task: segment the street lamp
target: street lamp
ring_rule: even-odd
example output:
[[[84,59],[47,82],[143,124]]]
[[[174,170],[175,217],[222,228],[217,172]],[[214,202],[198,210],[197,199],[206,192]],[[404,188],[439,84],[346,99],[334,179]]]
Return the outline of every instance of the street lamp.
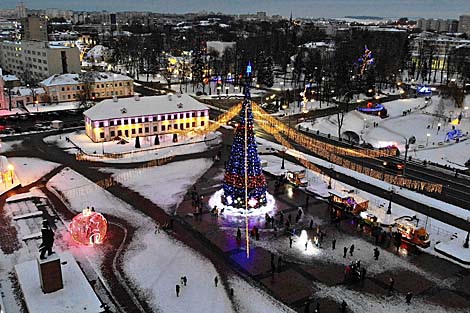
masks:
[[[431,135],[432,134],[428,133],[426,135],[426,146],[428,146],[429,138]]]
[[[392,200],[393,193],[393,189],[391,189],[390,192],[389,197],[389,201],[388,208],[386,214],[390,214],[389,215],[391,214]]]
[[[286,149],[284,146],[282,149],[282,160],[281,169],[285,169],[285,155]]]
[[[470,227],[470,218],[467,218],[467,223],[468,221],[469,226],[467,234],[463,247],[465,248],[469,248]]]
[[[404,167],[402,172],[403,178],[405,175],[407,159],[407,154],[409,147],[410,144],[415,144],[416,142],[416,140],[415,136],[413,136],[408,139],[405,137],[404,136],[405,142],[405,154]]]

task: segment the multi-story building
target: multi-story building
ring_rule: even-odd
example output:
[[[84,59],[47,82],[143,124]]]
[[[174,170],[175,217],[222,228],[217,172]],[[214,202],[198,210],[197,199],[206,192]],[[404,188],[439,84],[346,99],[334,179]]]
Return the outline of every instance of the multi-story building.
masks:
[[[54,75],[40,82],[39,85],[43,87],[50,98],[51,102],[77,101],[82,100],[96,100],[110,98],[114,96],[121,97],[128,97],[134,95],[133,84],[133,79],[125,75],[103,72],[90,72],[83,74],[70,74]]]
[[[419,63],[420,60],[427,61],[432,58],[432,69],[442,69],[445,65],[446,59],[450,54],[451,50],[460,45],[466,44],[470,43],[470,40],[433,33],[427,32],[423,32],[412,38],[411,49],[411,55],[415,63]]]
[[[24,41],[18,42],[4,41],[0,43],[0,66],[5,70],[15,75],[24,80],[31,81],[29,80],[39,81],[55,74],[72,73],[79,73],[81,69],[80,58],[80,53],[77,47],[50,43],[46,41]]]
[[[459,18],[459,32],[464,33],[470,36],[470,14],[466,14],[468,15],[461,15]]]
[[[25,108],[26,105],[31,104],[37,105],[40,103],[45,103],[49,102],[49,98],[44,89],[42,88],[33,88],[27,87],[21,86],[23,87],[15,87],[10,90],[4,93],[4,99],[5,97],[4,104],[4,109],[8,109],[11,103],[11,108]]]
[[[453,33],[457,32],[457,28],[458,22],[457,20],[453,20],[447,19],[449,20],[437,19],[419,19],[417,22],[417,28],[423,31],[433,31],[443,33]]]
[[[137,96],[129,98],[117,99],[108,99],[101,102],[84,112],[86,133],[94,142],[111,141],[117,136],[127,138],[141,136],[148,136],[172,133],[177,133],[183,131],[207,126],[209,121],[208,111],[208,107],[187,95],[183,94],[182,95],[154,96],[141,98]]]
[[[29,41],[33,40],[36,41],[48,41],[47,30],[47,24],[45,18],[38,16],[34,15],[30,15],[22,20],[24,31],[24,40]]]

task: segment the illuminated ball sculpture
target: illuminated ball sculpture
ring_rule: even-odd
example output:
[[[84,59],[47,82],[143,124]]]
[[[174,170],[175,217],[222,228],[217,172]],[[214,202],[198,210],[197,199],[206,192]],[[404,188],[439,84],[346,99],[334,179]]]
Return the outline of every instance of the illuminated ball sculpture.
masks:
[[[72,237],[75,242],[85,245],[93,245],[102,243],[106,235],[108,224],[107,226],[107,221],[102,214],[93,211],[89,209],[84,209],[83,212],[75,216],[70,224],[69,229]]]

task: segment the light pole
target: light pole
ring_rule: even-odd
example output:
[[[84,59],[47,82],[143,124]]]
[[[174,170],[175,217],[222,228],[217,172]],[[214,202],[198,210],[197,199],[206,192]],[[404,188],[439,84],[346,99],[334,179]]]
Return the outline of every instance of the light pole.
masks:
[[[405,137],[404,136],[405,142],[405,149],[404,164],[403,173],[402,171],[403,178],[405,175],[407,160],[407,155],[410,144],[414,144],[416,143],[416,139],[415,136],[413,136],[408,139]]]
[[[438,136],[441,127],[441,123],[438,123],[437,126],[437,134]]]
[[[285,169],[285,155],[286,149],[287,148],[283,147],[282,152],[282,160],[281,169]]]
[[[426,147],[427,147],[429,142],[429,138],[431,135],[432,134],[428,133],[426,135]]]
[[[468,221],[469,226],[467,234],[463,247],[465,248],[469,248],[470,227],[470,218],[467,218],[467,223]]]
[[[389,215],[391,214],[392,200],[393,193],[393,189],[390,190],[389,201],[388,208],[386,214],[390,214]]]

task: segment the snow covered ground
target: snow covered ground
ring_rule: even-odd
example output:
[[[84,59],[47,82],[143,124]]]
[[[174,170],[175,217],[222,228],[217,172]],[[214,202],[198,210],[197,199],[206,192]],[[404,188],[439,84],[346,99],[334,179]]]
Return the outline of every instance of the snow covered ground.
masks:
[[[100,170],[105,172],[109,172],[113,174],[113,178],[125,186],[145,197],[169,213],[173,213],[182,201],[184,196],[193,184],[211,167],[213,163],[211,159],[192,159],[190,160],[170,163],[165,165],[148,168],[142,171],[137,175],[127,175],[131,170],[124,170],[104,168]]]
[[[78,151],[74,145],[66,140],[67,137],[75,144],[81,148],[85,153],[89,154],[88,158],[92,161],[98,161],[110,163],[121,163],[142,162],[177,155],[191,154],[205,151],[221,142],[221,133],[217,132],[209,134],[205,136],[196,136],[189,138],[180,138],[178,143],[172,143],[172,134],[160,135],[160,145],[156,146],[154,144],[155,136],[140,137],[140,142],[141,148],[135,149],[135,138],[130,139],[128,143],[122,145],[114,141],[99,143],[95,143],[86,135],[84,131],[76,131],[76,132],[50,136],[43,139],[47,143],[54,144],[71,154],[74,154]],[[103,157],[102,152],[108,153],[123,154],[121,158],[117,158]]]
[[[9,158],[9,162],[14,166],[16,175],[19,179],[22,186],[26,186],[36,181],[45,175],[50,172],[55,168],[59,166],[59,164],[35,158],[13,157]]]
[[[26,105],[26,109],[30,112],[32,113],[41,112],[51,112],[56,111],[69,110],[78,109],[80,103],[75,101],[76,102],[66,102],[47,104],[47,103],[35,105],[36,104],[30,104]]]
[[[355,110],[346,114],[342,130],[342,134],[346,131],[354,132],[360,136],[361,140],[371,144],[375,147],[381,147],[395,145],[404,153],[405,139],[415,136],[416,144],[410,145],[409,155],[422,160],[426,160],[458,168],[465,168],[464,163],[470,158],[468,152],[470,142],[463,140],[456,144],[454,140],[446,143],[446,134],[454,126],[465,134],[470,131],[470,118],[464,109],[457,109],[451,102],[444,100],[440,106],[441,99],[435,95],[428,105],[423,98],[402,99],[384,103],[384,107],[388,110],[389,117],[384,119],[374,116],[361,113]],[[328,117],[320,118],[312,122],[306,122],[299,124],[304,128],[308,128],[313,131],[319,130],[321,133],[330,134],[337,136],[338,127],[337,116],[333,115]],[[455,119],[463,111],[464,117],[460,125],[455,125]],[[410,109],[412,111],[404,117],[402,113]],[[446,118],[434,116],[438,113]],[[374,122],[378,123],[378,127],[373,127]],[[451,118],[452,123],[447,122],[447,118]]]
[[[23,141],[21,140],[16,140],[14,141],[1,141],[0,144],[0,153],[6,153],[14,150],[20,147]]]
[[[71,209],[78,212],[87,206],[94,206],[98,212],[124,219],[137,228],[129,248],[124,255],[124,270],[126,275],[132,282],[137,290],[149,300],[153,308],[159,312],[178,313],[192,312],[196,313],[225,312],[234,312],[227,294],[220,283],[218,287],[214,287],[214,277],[219,275],[213,265],[206,259],[190,248],[176,241],[164,232],[155,234],[155,225],[153,221],[114,196],[77,173],[69,169],[64,169],[47,184],[49,189],[60,191],[66,198]],[[257,293],[256,298],[266,297],[265,302],[271,304],[272,308],[281,308],[270,312],[287,312],[283,306],[270,297],[261,293]],[[176,297],[175,286],[180,283],[180,276],[188,276],[188,285],[182,287],[180,297]],[[79,255],[88,254],[89,247],[74,247],[71,252]],[[100,253],[96,254],[89,257],[96,263],[98,269],[100,262]],[[255,305],[245,299],[241,305],[249,306]],[[176,184],[172,186],[182,191],[182,187]],[[179,184],[186,185],[185,180],[179,180]],[[162,183],[162,189],[167,188]],[[254,310],[249,312],[260,312]]]

